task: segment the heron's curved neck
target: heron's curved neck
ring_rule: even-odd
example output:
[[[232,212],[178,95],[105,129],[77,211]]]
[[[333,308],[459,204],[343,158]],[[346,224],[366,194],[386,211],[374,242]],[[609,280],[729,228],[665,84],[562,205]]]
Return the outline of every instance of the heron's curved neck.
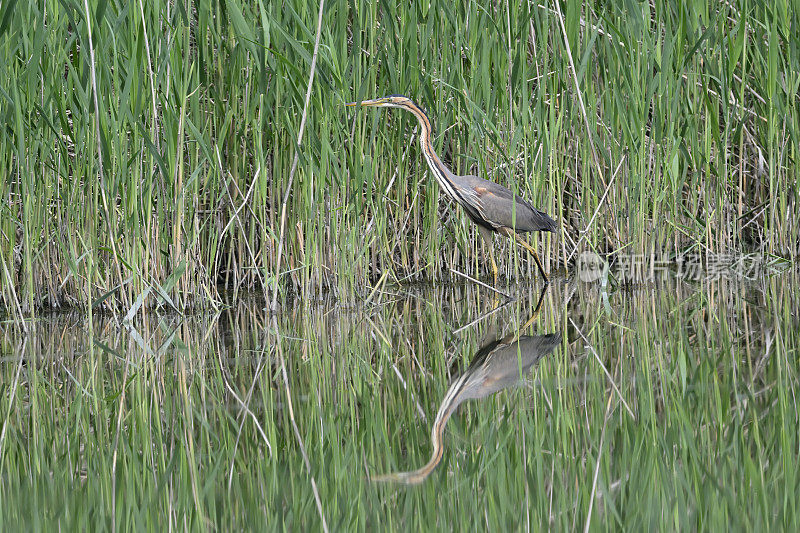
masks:
[[[451,172],[444,164],[433,149],[432,140],[432,126],[430,121],[422,109],[414,103],[410,102],[401,106],[416,116],[421,127],[420,140],[420,145],[427,163],[439,184],[451,198],[457,199],[459,196],[449,177]]]

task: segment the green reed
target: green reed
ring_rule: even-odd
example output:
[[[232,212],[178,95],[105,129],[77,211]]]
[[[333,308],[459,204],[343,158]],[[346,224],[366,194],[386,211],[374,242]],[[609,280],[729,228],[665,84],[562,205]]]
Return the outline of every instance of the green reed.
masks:
[[[788,1],[721,4],[673,1],[638,4],[524,3],[326,4],[314,80],[296,175],[288,199],[283,261],[277,265],[281,205],[295,152],[315,36],[318,5],[299,2],[94,2],[66,1],[8,2],[0,15],[0,159],[0,299],[17,319],[42,306],[95,306],[126,314],[157,303],[180,308],[217,301],[219,288],[268,290],[277,275],[282,294],[291,289],[308,298],[330,288],[344,300],[367,294],[369,281],[448,277],[452,268],[474,275],[485,274],[479,239],[465,218],[431,181],[417,147],[413,119],[396,111],[344,109],[344,101],[398,92],[413,96],[436,121],[435,147],[456,172],[481,174],[508,186],[560,220],[562,233],[539,239],[548,267],[574,263],[576,250],[647,252],[739,252],[747,249],[794,259],[800,242],[797,177],[800,18]],[[531,273],[527,258],[498,238],[501,271]]]

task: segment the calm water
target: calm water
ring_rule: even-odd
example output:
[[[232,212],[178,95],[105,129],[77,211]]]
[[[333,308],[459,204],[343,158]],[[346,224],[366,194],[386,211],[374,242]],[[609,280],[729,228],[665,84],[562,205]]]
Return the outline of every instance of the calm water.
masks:
[[[747,284],[725,279],[685,282],[666,275],[652,283],[604,294],[597,283],[556,280],[542,292],[540,283],[508,287],[512,302],[471,284],[385,289],[365,305],[345,308],[332,302],[295,306],[271,318],[257,299],[216,314],[185,316],[149,314],[123,326],[109,317],[51,313],[32,323],[30,334],[10,324],[0,324],[0,526],[138,528],[165,525],[183,529],[292,528],[344,528],[575,529],[713,528],[720,525],[792,528],[797,525],[800,500],[798,417],[798,277],[784,273]]]

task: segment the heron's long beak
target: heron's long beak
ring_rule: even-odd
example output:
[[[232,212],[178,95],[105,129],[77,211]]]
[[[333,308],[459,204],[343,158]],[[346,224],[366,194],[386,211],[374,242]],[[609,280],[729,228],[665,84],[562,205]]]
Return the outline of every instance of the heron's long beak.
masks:
[[[379,99],[366,100],[359,102],[351,102],[345,103],[345,106],[359,106],[357,105],[366,106],[377,106],[382,104],[386,102],[386,98],[377,98]]]

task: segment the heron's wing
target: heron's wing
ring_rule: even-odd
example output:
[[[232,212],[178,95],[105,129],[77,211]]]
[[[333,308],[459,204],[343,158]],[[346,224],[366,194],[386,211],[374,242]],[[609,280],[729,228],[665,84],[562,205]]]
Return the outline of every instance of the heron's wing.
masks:
[[[555,221],[543,212],[538,210],[521,197],[502,185],[474,176],[453,176],[462,197],[465,209],[471,218],[477,223],[495,230],[503,228],[513,228],[523,232],[539,230],[554,231],[556,226]]]

